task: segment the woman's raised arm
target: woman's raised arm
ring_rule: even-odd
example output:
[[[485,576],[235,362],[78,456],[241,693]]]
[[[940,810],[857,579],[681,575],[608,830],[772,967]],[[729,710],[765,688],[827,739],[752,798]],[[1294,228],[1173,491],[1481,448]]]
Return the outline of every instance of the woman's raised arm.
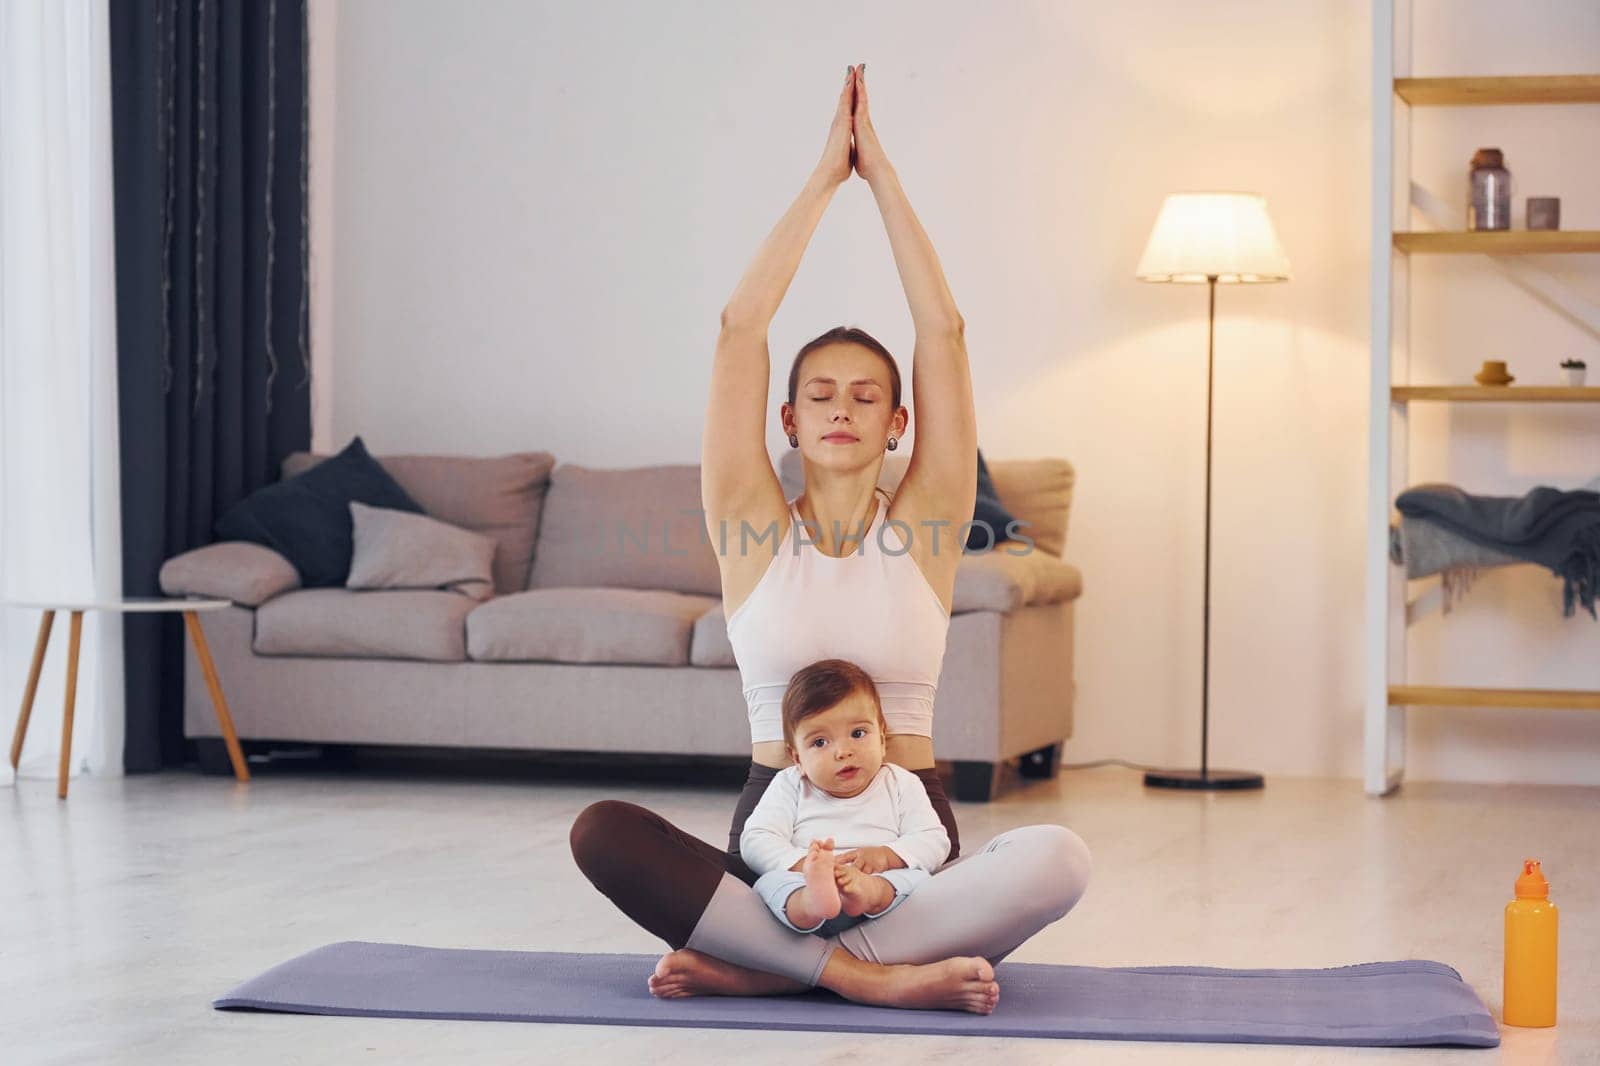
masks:
[[[896,496],[896,510],[922,520],[949,520],[955,527],[971,519],[975,499],[977,468],[976,423],[963,321],[948,287],[937,256],[881,146],[871,120],[863,67],[857,73],[853,127],[857,172],[869,183],[882,217],[915,327],[911,391],[915,402],[915,441],[907,471]]]
[[[844,80],[821,160],[798,196],[764,241],[722,312],[702,441],[702,501],[715,544],[717,521],[748,515],[752,501],[763,493],[774,493],[781,508],[782,495],[765,446],[766,402],[771,371],[766,333],[821,217],[838,187],[851,173],[851,119],[855,75],[852,67]]]

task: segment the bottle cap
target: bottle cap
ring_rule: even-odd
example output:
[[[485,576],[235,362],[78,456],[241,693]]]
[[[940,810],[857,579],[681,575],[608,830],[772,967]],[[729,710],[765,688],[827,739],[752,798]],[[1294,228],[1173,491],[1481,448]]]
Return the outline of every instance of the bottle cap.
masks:
[[[1540,868],[1540,861],[1527,858],[1524,862],[1523,872],[1516,881],[1514,886],[1516,898],[1547,898],[1549,885]]]
[[[1474,168],[1497,168],[1503,166],[1503,154],[1500,148],[1481,148],[1476,151],[1470,164]]]

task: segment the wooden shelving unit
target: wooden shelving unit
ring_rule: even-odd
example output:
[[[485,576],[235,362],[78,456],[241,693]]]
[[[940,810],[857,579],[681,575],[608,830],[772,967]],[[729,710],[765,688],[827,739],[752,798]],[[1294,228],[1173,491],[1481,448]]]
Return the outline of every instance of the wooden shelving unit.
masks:
[[[1390,699],[1392,703],[1407,705],[1456,706],[1585,710],[1600,710],[1600,692],[1581,690],[1469,688],[1431,686],[1390,686]]]
[[[1387,795],[1400,785],[1404,775],[1406,710],[1408,706],[1600,710],[1600,691],[1412,685],[1406,680],[1407,581],[1403,568],[1390,564],[1389,547],[1394,494],[1407,485],[1408,411],[1412,402],[1489,403],[1600,403],[1600,387],[1437,385],[1416,385],[1409,383],[1409,257],[1414,254],[1466,254],[1509,255],[1600,253],[1600,231],[1415,232],[1397,229],[1396,222],[1410,217],[1410,109],[1419,106],[1538,105],[1600,103],[1600,74],[1516,77],[1409,78],[1409,45],[1397,50],[1396,0],[1374,0],[1371,374],[1367,596],[1367,679],[1365,687],[1364,778],[1368,795]]]
[[[1591,253],[1600,252],[1600,231],[1571,231],[1508,230],[1504,231],[1436,232],[1425,231],[1395,232],[1392,239],[1395,249],[1407,253],[1515,255]]]
[[[1393,78],[1393,93],[1411,106],[1466,106],[1588,103],[1600,102],[1600,75],[1555,75],[1547,76],[1420,78]]]
[[[1390,390],[1391,402],[1436,401],[1466,403],[1587,403],[1600,402],[1600,387],[1534,386],[1473,386],[1392,386]]]

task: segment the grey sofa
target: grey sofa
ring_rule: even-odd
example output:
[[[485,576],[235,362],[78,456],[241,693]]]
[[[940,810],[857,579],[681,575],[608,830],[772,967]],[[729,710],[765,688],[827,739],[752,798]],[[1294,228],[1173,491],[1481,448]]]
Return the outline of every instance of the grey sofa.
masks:
[[[548,452],[491,457],[376,456],[430,516],[495,537],[495,595],[481,602],[448,590],[303,588],[287,559],[270,549],[241,542],[214,543],[167,560],[159,579],[166,595],[225,596],[235,606],[201,616],[241,741],[749,757],[749,735],[741,682],[725,632],[716,559],[703,527],[697,464],[607,470],[557,463]],[[999,549],[962,557],[935,711],[935,749],[959,800],[988,801],[1010,759],[1028,776],[1053,776],[1072,728],[1074,604],[1082,588],[1080,572],[1062,561],[1074,474],[1064,459],[989,461],[996,492],[1037,543],[1027,555]],[[184,731],[214,757],[222,742],[205,683],[190,646],[185,679]],[[799,454],[790,450],[778,465],[787,499],[801,492]],[[880,483],[893,492],[909,457],[889,456]],[[282,476],[290,477],[326,457],[297,453],[283,462]]]

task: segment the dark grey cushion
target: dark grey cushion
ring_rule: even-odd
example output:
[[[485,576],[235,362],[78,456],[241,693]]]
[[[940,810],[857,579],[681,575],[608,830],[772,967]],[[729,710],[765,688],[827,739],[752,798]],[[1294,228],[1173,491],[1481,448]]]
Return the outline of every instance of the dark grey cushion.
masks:
[[[376,457],[379,464],[418,502],[429,516],[459,527],[492,536],[498,544],[494,563],[495,589],[499,594],[520,591],[526,586],[546,488],[555,459],[549,452],[525,452],[496,456],[402,455]],[[302,452],[291,454],[282,465],[283,477],[291,477],[327,460],[327,456]]]
[[[306,588],[343,586],[348,575],[352,551],[352,532],[349,504],[352,500],[376,506],[422,514],[423,509],[368,453],[359,435],[342,452],[312,470],[261,488],[233,505],[214,524],[215,535],[221,540],[249,541],[271,548],[289,560]]]
[[[977,452],[977,484],[972,522],[976,523],[967,531],[966,548],[972,552],[982,552],[990,550],[999,543],[1008,539],[1007,529],[1015,519],[1000,501],[980,448]]]

